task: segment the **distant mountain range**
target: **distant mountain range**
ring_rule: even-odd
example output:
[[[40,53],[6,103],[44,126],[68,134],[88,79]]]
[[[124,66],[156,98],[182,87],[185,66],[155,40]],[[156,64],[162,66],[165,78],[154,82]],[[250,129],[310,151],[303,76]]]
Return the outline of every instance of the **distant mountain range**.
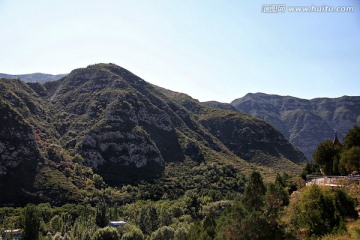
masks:
[[[94,192],[101,176],[109,186],[121,186],[132,182],[145,181],[168,177],[173,182],[177,182],[175,173],[180,166],[184,166],[182,171],[190,171],[191,166],[213,163],[228,164],[243,172],[257,170],[273,176],[278,172],[299,173],[306,160],[304,154],[295,148],[289,142],[280,132],[267,122],[235,110],[231,107],[207,106],[185,94],[175,92],[150,84],[125,69],[113,64],[95,64],[86,68],[76,69],[61,79],[42,83],[28,83],[15,79],[0,79],[0,189],[1,195],[0,204],[45,201],[57,204],[72,201],[82,201],[90,192]]]
[[[55,75],[40,73],[25,74],[15,75],[0,73],[0,78],[15,79],[19,79],[25,82],[36,82],[45,83],[43,82],[58,80],[67,75],[68,74],[59,74]]]
[[[250,115],[264,120],[270,123],[278,129],[293,145],[301,150],[310,161],[312,158],[312,154],[317,145],[321,142],[327,139],[333,139],[336,130],[341,141],[348,130],[349,130],[355,125],[360,125],[360,96],[345,96],[337,98],[317,98],[309,100],[288,96],[271,95],[262,93],[250,93],[243,97],[236,99],[229,104],[209,102],[205,103],[210,106],[214,106],[222,109],[234,107],[239,111],[246,113]]]

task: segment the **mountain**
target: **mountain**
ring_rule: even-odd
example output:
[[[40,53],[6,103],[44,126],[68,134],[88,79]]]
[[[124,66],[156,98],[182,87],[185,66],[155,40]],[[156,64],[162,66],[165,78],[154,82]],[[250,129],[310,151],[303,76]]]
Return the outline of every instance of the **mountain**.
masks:
[[[237,111],[237,109],[232,105],[228,103],[223,103],[215,101],[209,101],[205,102],[202,102],[204,105],[214,108],[225,110],[230,110]]]
[[[68,74],[59,74],[55,75],[40,73],[25,74],[15,75],[0,73],[0,78],[13,79],[19,79],[25,82],[39,82],[41,83],[49,81],[53,81],[58,80],[67,75]]]
[[[232,101],[231,104],[238,110],[253,116],[264,120],[270,123],[278,129],[291,143],[305,153],[307,159],[312,159],[312,153],[319,143],[327,139],[332,139],[336,131],[340,139],[343,139],[347,131],[352,128],[355,124],[360,125],[360,97],[356,96],[345,96],[337,98],[317,98],[309,100],[288,96],[270,95],[262,93],[250,94],[243,97]]]
[[[10,191],[6,197],[1,198],[0,205],[14,201],[13,196],[18,196],[17,200],[26,201],[51,201],[59,203],[93,198],[100,193],[102,178],[109,186],[119,186],[158,179],[177,184],[180,173],[190,171],[192,167],[201,164],[217,163],[230,165],[243,172],[256,169],[268,174],[284,171],[298,173],[306,157],[291,145],[281,133],[266,122],[234,110],[223,110],[207,106],[185,94],[175,92],[150,84],[125,69],[113,64],[97,64],[76,70],[59,80],[42,83],[25,83],[20,80],[0,79],[0,109],[1,113],[0,140],[0,192]]]

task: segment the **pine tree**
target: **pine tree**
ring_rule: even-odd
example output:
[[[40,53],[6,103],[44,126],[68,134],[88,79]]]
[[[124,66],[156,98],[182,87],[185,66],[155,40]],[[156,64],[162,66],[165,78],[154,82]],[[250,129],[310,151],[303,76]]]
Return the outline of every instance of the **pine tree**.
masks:
[[[243,203],[245,208],[249,210],[255,210],[257,211],[261,209],[261,208],[264,204],[264,197],[266,190],[261,174],[255,171],[251,174],[249,182],[247,183],[243,198]]]
[[[99,227],[103,228],[108,225],[108,219],[107,210],[107,206],[105,202],[101,202],[97,205],[96,210],[96,223]]]
[[[37,205],[29,204],[24,208],[23,213],[23,225],[24,231],[23,229],[22,239],[27,240],[37,240],[39,239],[40,219],[40,215],[36,206]]]

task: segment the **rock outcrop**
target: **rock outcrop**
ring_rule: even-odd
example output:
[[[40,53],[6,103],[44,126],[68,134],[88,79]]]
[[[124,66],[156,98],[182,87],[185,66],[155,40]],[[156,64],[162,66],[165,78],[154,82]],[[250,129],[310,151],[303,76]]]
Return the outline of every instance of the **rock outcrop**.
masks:
[[[299,172],[306,158],[290,144],[279,131],[264,121],[236,111],[230,106],[222,104],[220,109],[203,104],[187,95],[164,89],[148,83],[125,69],[113,64],[95,64],[86,68],[76,69],[60,80],[43,83],[27,83],[14,79],[0,79],[0,86],[0,151],[1,155],[0,170],[0,192],[9,191],[8,195],[0,199],[0,204],[10,202],[14,195],[23,200],[46,201],[55,204],[70,200],[74,201],[86,195],[85,191],[96,192],[96,188],[105,184],[113,186],[162,178],[165,172],[170,172],[178,166],[186,164],[195,165],[214,162],[230,164],[238,169],[257,169],[259,164],[268,172],[280,171]],[[11,190],[10,183],[15,183],[16,188]]]
[[[26,122],[19,113],[15,110],[5,101],[0,98],[0,140],[1,138],[0,147],[0,176],[6,175],[10,170],[10,173],[13,169],[34,164],[36,165],[37,159],[39,156],[39,152],[37,144],[34,133],[31,127]]]
[[[271,95],[260,93],[255,94],[248,94],[242,98],[234,100],[231,104],[238,110],[258,118],[265,120],[273,125],[295,146],[305,153],[309,161],[312,157],[312,153],[319,143],[327,139],[332,139],[336,130],[341,141],[347,132],[354,124],[360,125],[360,97],[345,96],[338,98],[317,98],[309,100],[286,96]]]

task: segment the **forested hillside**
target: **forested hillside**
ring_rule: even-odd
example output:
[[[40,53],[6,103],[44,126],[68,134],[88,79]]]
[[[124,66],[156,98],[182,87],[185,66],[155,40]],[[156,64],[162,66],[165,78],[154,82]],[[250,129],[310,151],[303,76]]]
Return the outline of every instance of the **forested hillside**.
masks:
[[[84,196],[96,194],[103,184],[113,187],[131,183],[170,179],[170,184],[177,184],[175,179],[181,179],[178,169],[184,169],[181,173],[188,174],[192,168],[202,164],[219,164],[232,166],[240,172],[246,173],[253,169],[258,169],[269,176],[274,176],[276,172],[299,173],[305,160],[304,155],[293,147],[280,133],[267,123],[236,111],[215,109],[204,105],[189,96],[151,85],[125,69],[112,64],[98,64],[81,69],[76,69],[62,79],[44,83],[25,83],[20,80],[10,79],[0,79],[1,97],[1,165],[1,190],[6,190],[7,195],[1,199],[2,204],[12,204],[30,201],[50,201],[56,203],[71,201],[84,201]],[[17,187],[11,188],[9,182],[14,182]]]

